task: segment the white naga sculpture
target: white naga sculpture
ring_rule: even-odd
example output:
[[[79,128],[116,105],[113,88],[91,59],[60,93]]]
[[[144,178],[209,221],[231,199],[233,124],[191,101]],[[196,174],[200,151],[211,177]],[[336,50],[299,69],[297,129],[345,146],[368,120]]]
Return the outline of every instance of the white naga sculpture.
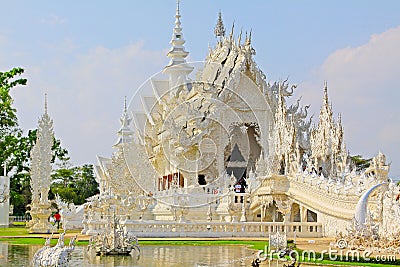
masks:
[[[64,238],[65,232],[60,234],[57,244],[54,247],[50,246],[51,239],[53,234],[46,239],[44,247],[40,248],[35,254],[31,262],[31,266],[36,267],[67,267],[69,262],[71,258],[71,254],[75,247],[75,241],[78,236],[71,237],[69,245],[67,246],[64,245]]]
[[[52,153],[51,148],[52,148],[54,136],[53,131],[53,122],[47,112],[47,100],[45,100],[45,109],[44,113],[39,120],[37,134],[36,142],[31,152],[31,171],[30,169],[31,182],[32,202],[28,206],[30,208],[29,212],[32,218],[32,220],[28,222],[27,227],[30,233],[49,233],[53,226],[49,223],[48,219],[51,214],[51,210],[50,208],[51,204],[48,198],[48,192],[50,188],[51,180],[51,175],[52,165],[51,167]]]
[[[359,227],[360,228],[365,228],[365,224],[367,223],[367,219],[368,211],[367,207],[368,203],[368,199],[373,192],[378,188],[384,185],[386,183],[383,183],[375,185],[369,189],[361,196],[359,201],[356,207],[354,220],[355,218],[356,223]],[[358,229],[356,230],[360,230],[362,229]]]
[[[392,182],[374,185],[366,191],[360,198],[355,211],[355,215],[351,223],[344,233],[340,233],[336,238],[336,243],[331,244],[340,249],[367,250],[371,252],[400,253],[400,229],[399,225],[400,215],[400,205],[398,201],[400,196],[399,191],[400,187]],[[380,214],[376,214],[368,210],[368,200],[372,194],[377,194],[380,203],[379,208],[381,210]],[[377,160],[382,155],[378,155],[373,161]],[[376,218],[377,215],[381,218]]]

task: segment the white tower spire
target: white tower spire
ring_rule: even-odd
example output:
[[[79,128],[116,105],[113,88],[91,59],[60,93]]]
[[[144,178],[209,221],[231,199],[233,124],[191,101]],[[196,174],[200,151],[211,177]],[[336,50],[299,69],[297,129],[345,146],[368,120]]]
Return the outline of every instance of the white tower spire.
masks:
[[[214,30],[215,35],[218,39],[218,36],[220,39],[225,36],[225,27],[223,23],[221,11],[219,11],[218,18],[216,26]]]
[[[175,25],[170,43],[171,47],[167,55],[171,59],[168,65],[164,69],[164,73],[169,74],[170,76],[170,89],[177,87],[177,85],[185,84],[187,80],[187,76],[193,69],[193,67],[190,67],[186,62],[185,58],[188,56],[189,52],[185,51],[184,43],[185,43],[183,36],[180,18],[181,18],[180,11],[180,2],[181,1],[177,0],[177,5],[175,18]]]
[[[30,213],[32,217],[32,223],[29,232],[32,233],[45,233],[50,231],[51,227],[50,223],[48,222],[48,218],[51,214],[50,205],[48,198],[48,193],[50,189],[51,182],[52,162],[52,149],[54,136],[53,127],[53,122],[47,112],[47,95],[45,95],[45,102],[44,113],[39,119],[36,142],[31,151],[31,170],[30,168],[32,200]]]
[[[45,93],[45,97],[44,108],[44,113],[47,114],[48,113],[47,102],[47,93]]]
[[[114,147],[118,147],[119,145],[128,143],[132,141],[133,139],[133,132],[130,127],[130,124],[132,120],[133,119],[129,116],[127,108],[126,98],[125,96],[124,103],[124,108],[123,113],[120,119],[121,127],[117,133],[119,137],[117,142],[114,146]]]

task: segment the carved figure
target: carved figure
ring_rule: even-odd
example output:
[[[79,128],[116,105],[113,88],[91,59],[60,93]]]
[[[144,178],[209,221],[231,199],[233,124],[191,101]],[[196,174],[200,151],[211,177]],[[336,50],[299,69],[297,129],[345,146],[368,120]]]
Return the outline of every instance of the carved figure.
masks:
[[[60,234],[58,241],[56,245],[51,248],[50,243],[53,234],[45,240],[45,245],[41,248],[35,253],[31,262],[31,266],[36,267],[67,267],[69,262],[71,259],[71,254],[75,247],[75,243],[77,236],[71,237],[69,245],[67,246],[64,245],[64,238],[65,232]]]

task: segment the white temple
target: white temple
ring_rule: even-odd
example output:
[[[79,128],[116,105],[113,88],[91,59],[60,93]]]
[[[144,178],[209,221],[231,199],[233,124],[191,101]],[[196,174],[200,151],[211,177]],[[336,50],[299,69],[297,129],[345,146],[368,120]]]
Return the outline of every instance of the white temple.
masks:
[[[301,236],[333,236],[351,225],[359,199],[370,187],[384,183],[377,192],[369,197],[368,208],[376,222],[393,234],[399,231],[398,219],[395,224],[387,223],[400,217],[384,210],[384,205],[389,205],[392,210],[400,210],[396,197],[400,189],[388,179],[389,168],[383,154],[377,155],[366,170],[357,170],[347,154],[341,117],[334,119],[328,95],[328,87],[326,82],[318,122],[314,127],[307,112],[308,106],[302,107],[299,100],[289,107],[287,102],[297,87],[285,81],[270,83],[252,58],[256,51],[252,46],[251,33],[234,37],[234,28],[227,36],[220,13],[215,31],[217,42],[210,50],[201,68],[197,70],[185,60],[189,53],[185,50],[180,11],[178,3],[171,42],[171,48],[167,55],[171,62],[162,70],[165,78],[151,78],[152,96],[141,96],[143,111],[136,111],[125,105],[114,153],[111,158],[98,157],[96,173],[100,188],[100,194],[93,197],[85,204],[84,233],[93,234],[100,232],[115,215],[120,217],[122,223],[139,236],[267,236],[269,232],[280,231]]]

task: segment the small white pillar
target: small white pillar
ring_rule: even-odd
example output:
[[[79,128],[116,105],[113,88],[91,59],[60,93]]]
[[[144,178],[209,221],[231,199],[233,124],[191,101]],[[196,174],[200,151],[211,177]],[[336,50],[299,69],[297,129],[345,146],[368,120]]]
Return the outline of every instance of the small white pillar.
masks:
[[[3,198],[6,198],[4,202],[0,204],[0,227],[8,227],[9,225],[9,205],[10,185],[10,178],[7,176],[0,176],[0,191],[1,197],[0,195],[0,200],[3,200]]]

